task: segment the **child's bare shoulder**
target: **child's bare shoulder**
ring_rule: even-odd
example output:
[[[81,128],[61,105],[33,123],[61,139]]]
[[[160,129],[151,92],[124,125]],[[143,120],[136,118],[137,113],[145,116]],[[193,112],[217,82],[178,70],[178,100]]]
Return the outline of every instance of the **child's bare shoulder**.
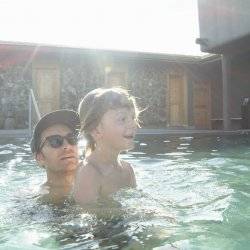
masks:
[[[81,164],[79,170],[79,174],[82,175],[95,176],[99,175],[98,174],[94,166],[89,162],[84,160]]]
[[[130,163],[123,160],[121,160],[121,165],[124,170],[128,170],[133,169],[131,164]]]
[[[122,171],[127,174],[129,175],[134,174],[134,172],[133,168],[131,164],[125,161],[121,161]]]
[[[131,187],[136,187],[136,181],[134,172],[133,168],[131,164],[125,161],[121,161],[121,165],[122,165],[123,172],[125,175],[128,182],[128,185]]]

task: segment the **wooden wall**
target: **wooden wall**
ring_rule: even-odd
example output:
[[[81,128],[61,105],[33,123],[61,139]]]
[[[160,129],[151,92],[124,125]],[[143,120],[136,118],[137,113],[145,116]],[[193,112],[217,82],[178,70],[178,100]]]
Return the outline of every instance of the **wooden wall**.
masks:
[[[33,63],[33,82],[39,102],[40,109],[43,114],[59,108],[71,108],[76,109],[81,98],[89,91],[97,87],[110,86],[122,86],[129,89],[133,95],[137,97],[137,101],[142,109],[146,110],[141,114],[142,126],[183,128],[190,127],[201,129],[207,129],[211,128],[211,100],[212,96],[211,87],[212,83],[200,77],[194,77],[195,72],[190,73],[187,64],[175,63],[160,61],[121,58],[109,60],[100,63],[99,58],[79,56],[75,55],[74,57],[69,56],[60,61],[55,57],[53,58],[49,57],[37,58]]]
[[[32,68],[33,87],[35,91],[41,115],[43,115],[52,111],[60,108],[60,91],[61,87],[60,74],[60,66],[58,62],[55,58],[47,57],[43,57],[41,58],[37,58],[33,61]]]

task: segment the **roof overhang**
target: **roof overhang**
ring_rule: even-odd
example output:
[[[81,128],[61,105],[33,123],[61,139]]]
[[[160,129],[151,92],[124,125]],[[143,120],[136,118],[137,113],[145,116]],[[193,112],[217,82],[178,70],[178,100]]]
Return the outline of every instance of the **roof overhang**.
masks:
[[[38,44],[32,43],[10,42],[0,41],[0,69],[4,69],[16,64],[28,61],[32,61],[36,56],[45,54],[50,55],[54,54],[59,56],[63,54],[82,54],[91,56],[108,57],[118,58],[147,60],[161,61],[173,63],[192,64],[206,63],[207,62],[216,60],[220,60],[220,56],[216,55],[194,56],[183,55],[169,54],[162,54],[138,52],[126,51],[109,50],[91,49],[78,47],[74,47],[55,45]]]

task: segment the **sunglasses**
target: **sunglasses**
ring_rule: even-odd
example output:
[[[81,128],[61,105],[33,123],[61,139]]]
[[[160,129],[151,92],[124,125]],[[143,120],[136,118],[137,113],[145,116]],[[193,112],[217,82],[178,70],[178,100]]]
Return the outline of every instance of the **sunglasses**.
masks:
[[[39,147],[39,151],[43,148],[46,142],[48,142],[49,146],[53,148],[58,148],[62,146],[65,138],[68,143],[68,144],[72,145],[76,145],[78,141],[78,139],[77,135],[73,133],[70,133],[65,136],[57,135],[53,135],[46,137],[42,143],[41,143]]]

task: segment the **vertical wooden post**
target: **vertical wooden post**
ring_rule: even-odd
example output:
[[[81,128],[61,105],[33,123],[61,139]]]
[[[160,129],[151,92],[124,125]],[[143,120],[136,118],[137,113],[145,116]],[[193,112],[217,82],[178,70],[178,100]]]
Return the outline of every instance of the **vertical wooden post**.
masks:
[[[229,55],[223,55],[222,58],[222,86],[223,104],[223,128],[224,130],[228,130],[231,128],[230,119],[229,100],[230,102],[230,91],[231,73],[231,56]]]

